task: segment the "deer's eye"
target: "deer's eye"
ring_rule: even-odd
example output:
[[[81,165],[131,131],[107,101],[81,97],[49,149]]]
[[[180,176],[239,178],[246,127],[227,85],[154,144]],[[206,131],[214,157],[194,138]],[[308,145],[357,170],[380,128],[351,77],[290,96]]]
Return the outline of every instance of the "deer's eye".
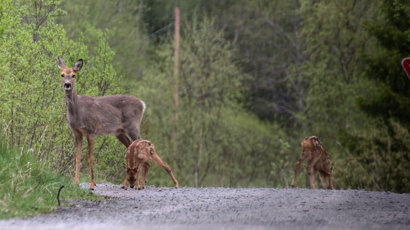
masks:
[[[64,74],[61,74],[61,77],[64,77]]]
[[[72,75],[73,78],[75,78],[75,75]]]

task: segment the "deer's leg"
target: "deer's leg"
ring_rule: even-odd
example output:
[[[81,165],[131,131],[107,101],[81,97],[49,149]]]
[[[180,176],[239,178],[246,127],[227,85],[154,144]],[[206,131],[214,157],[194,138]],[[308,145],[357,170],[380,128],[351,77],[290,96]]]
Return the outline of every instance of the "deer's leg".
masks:
[[[82,139],[83,135],[79,132],[75,132],[74,130],[75,140],[75,147],[76,151],[75,160],[75,172],[74,183],[77,184],[79,183],[79,172],[81,160],[82,146]]]
[[[299,173],[299,170],[301,165],[306,159],[308,155],[309,154],[302,149],[302,152],[297,162],[296,161],[294,172],[295,170],[294,176],[292,180],[291,187],[293,188],[295,187],[296,179]]]
[[[165,169],[172,179],[175,185],[175,188],[177,188],[179,187],[179,183],[178,182],[173,174],[172,170],[171,169],[168,164],[163,161],[162,160],[155,152],[154,153],[151,157],[152,162],[153,161]]]
[[[91,135],[87,135],[88,147],[88,160],[90,171],[90,176],[91,178],[89,190],[94,190],[96,184],[95,181],[93,171],[93,155],[94,141],[94,137]]]
[[[124,134],[118,134],[120,135],[116,135],[116,137],[127,149],[128,147],[131,143],[131,142],[128,137]]]
[[[143,170],[141,180],[141,184],[143,190],[145,187],[146,179],[150,166],[151,165],[147,162],[146,161],[143,165]]]

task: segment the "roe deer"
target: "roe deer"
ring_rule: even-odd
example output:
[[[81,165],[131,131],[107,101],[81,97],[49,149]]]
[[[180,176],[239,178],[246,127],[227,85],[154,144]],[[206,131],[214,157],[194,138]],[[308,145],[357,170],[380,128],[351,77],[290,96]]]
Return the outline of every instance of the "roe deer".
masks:
[[[303,161],[308,160],[306,167],[309,181],[311,188],[315,189],[314,177],[316,172],[318,170],[323,189],[334,189],[332,181],[332,169],[330,165],[330,161],[327,153],[320,141],[318,137],[314,136],[304,138],[301,143],[302,151],[300,157],[295,166],[295,173],[290,187],[295,187],[296,178],[299,172],[299,168]]]
[[[90,183],[90,189],[93,190],[96,184],[93,173],[93,159],[94,137],[96,135],[114,134],[120,142],[127,147],[131,144],[131,140],[140,139],[140,124],[145,108],[145,102],[132,96],[119,95],[98,97],[93,97],[77,95],[75,88],[75,76],[81,69],[83,65],[83,60],[79,59],[72,68],[68,68],[60,57],[58,57],[58,66],[61,71],[61,81],[64,89],[67,109],[67,120],[70,128],[75,137],[76,158],[75,167],[75,174],[74,183],[78,184],[79,180],[79,170],[82,148],[82,139],[84,135],[87,139],[88,145],[88,161],[90,169],[91,182]]]
[[[174,176],[168,164],[163,161],[157,154],[155,150],[155,146],[151,142],[147,140],[142,140],[140,139],[133,142],[128,148],[125,155],[126,161],[126,177],[124,181],[123,187],[125,190],[128,188],[128,184],[132,189],[135,185],[136,190],[137,189],[145,188],[145,181],[150,165],[147,160],[153,161],[165,169],[171,177],[177,189],[179,186],[178,182]],[[142,169],[141,181],[139,179],[139,175]]]

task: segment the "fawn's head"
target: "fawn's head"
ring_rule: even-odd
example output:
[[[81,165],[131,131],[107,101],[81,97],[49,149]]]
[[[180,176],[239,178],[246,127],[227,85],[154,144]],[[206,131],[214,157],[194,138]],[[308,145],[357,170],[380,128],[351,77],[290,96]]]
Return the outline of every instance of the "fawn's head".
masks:
[[[58,66],[61,71],[61,79],[62,85],[64,88],[65,92],[72,92],[70,91],[74,88],[75,78],[76,74],[81,70],[83,64],[83,60],[81,59],[78,60],[74,65],[74,67],[70,68],[68,68],[60,57],[58,57]]]

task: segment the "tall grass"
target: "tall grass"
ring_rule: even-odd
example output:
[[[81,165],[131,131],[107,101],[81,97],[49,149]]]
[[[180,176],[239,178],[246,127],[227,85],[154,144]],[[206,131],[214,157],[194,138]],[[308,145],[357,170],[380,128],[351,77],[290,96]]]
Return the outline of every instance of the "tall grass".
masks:
[[[57,206],[57,192],[61,185],[65,185],[65,188],[61,191],[60,199],[93,199],[93,195],[89,191],[83,190],[73,184],[70,178],[58,175],[45,163],[37,161],[35,155],[31,150],[19,149],[12,147],[8,147],[4,142],[0,140],[0,219],[5,219],[13,217],[21,217],[35,215],[50,212]]]

